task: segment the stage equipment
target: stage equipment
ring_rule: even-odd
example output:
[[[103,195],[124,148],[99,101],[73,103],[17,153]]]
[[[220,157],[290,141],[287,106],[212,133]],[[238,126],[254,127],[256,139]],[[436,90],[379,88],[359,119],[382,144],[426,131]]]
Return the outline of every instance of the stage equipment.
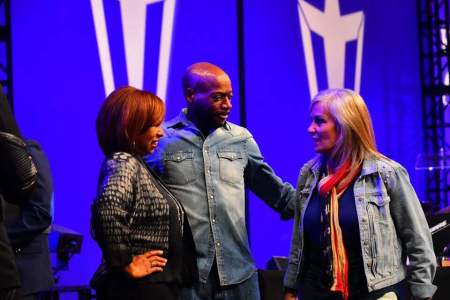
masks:
[[[418,11],[420,68],[422,96],[422,121],[424,126],[425,158],[429,164],[426,176],[427,184],[426,191],[427,201],[431,202],[434,211],[449,205],[450,187],[449,181],[450,169],[450,121],[450,114],[446,111],[450,102],[449,64],[450,60],[449,44],[450,20],[449,0],[417,0]],[[419,156],[418,161],[422,160]],[[420,169],[422,167],[415,165]]]
[[[432,235],[433,243],[433,247],[435,252],[436,258],[437,256],[439,262],[446,259],[445,257],[449,251],[448,247],[450,243],[450,213],[439,213],[441,214],[436,214],[427,217],[427,221]]]
[[[279,270],[286,271],[288,266],[288,257],[284,256],[274,256],[267,262],[266,266],[267,270]]]
[[[13,94],[12,89],[13,85],[12,66],[12,59],[11,36],[11,29],[10,6],[10,0],[0,0],[0,13],[3,17],[0,20],[0,47],[2,50],[0,53],[0,83],[3,87],[5,93],[10,103],[12,110],[13,108]]]
[[[81,252],[81,249],[83,238],[82,234],[65,227],[59,225],[53,224],[51,230],[49,237],[49,244],[50,252],[56,254],[56,265],[52,267],[55,280],[56,284],[60,277],[58,273],[63,270],[68,270],[69,262],[72,257],[76,254]]]

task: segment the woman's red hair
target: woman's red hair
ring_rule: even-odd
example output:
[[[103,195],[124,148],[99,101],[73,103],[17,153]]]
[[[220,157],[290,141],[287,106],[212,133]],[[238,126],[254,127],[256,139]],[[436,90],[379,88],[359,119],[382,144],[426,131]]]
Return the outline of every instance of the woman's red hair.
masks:
[[[114,91],[106,98],[99,112],[96,122],[97,137],[101,148],[105,155],[109,155],[115,152],[123,151],[135,154],[137,137],[147,131],[150,127],[159,125],[163,120],[165,112],[164,102],[158,97],[149,92],[143,91],[130,86],[125,86]]]

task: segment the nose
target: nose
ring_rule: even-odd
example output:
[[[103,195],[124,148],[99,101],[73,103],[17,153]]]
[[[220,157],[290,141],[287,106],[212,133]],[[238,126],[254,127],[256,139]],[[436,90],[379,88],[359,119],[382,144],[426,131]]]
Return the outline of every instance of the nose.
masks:
[[[231,97],[227,96],[226,96],[221,103],[222,110],[223,109],[230,110],[232,108]]]
[[[157,137],[160,138],[164,136],[164,131],[162,127],[160,126],[159,125],[157,132]]]
[[[310,122],[312,123],[308,126],[307,131],[308,133],[312,135],[313,134],[315,133],[316,129],[315,123],[314,122]]]

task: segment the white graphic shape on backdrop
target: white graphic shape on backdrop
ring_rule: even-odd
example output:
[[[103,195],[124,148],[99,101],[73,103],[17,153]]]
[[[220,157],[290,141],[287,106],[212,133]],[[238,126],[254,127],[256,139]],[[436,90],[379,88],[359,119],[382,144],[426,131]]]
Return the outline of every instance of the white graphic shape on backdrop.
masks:
[[[175,7],[175,0],[119,0],[121,13],[123,35],[124,39],[124,47],[128,84],[140,89],[143,89],[145,51],[146,43],[146,24],[147,20],[146,15],[148,5],[163,1],[163,8],[160,43],[159,48],[159,57],[157,79],[157,95],[164,99],[166,98],[166,94],[168,77]],[[101,67],[105,90],[105,95],[111,93],[115,88],[112,64],[104,9],[103,0],[91,0],[91,4],[98,47]]]
[[[346,43],[353,40],[357,40],[354,86],[353,89],[359,92],[361,76],[361,69],[364,27],[364,14],[362,11],[344,15],[340,15],[339,0],[325,0],[325,10],[322,11],[303,0],[299,0],[298,5],[298,10],[302,40],[304,50],[310,95],[314,96],[318,91],[315,61],[311,35],[312,31],[323,38],[325,54],[325,58],[328,88],[340,88],[344,87],[345,70],[345,57]]]

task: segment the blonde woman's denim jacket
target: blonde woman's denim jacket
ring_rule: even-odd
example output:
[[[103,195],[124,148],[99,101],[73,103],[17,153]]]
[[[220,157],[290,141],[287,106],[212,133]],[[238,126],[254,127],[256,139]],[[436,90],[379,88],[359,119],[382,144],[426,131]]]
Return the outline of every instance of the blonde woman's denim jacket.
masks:
[[[432,284],[436,269],[436,259],[433,249],[431,236],[428,225],[416,194],[411,184],[406,170],[398,163],[388,159],[368,158],[363,163],[362,170],[354,185],[354,196],[358,219],[363,262],[368,291],[374,291],[399,282],[406,278],[412,295],[417,298],[430,298],[434,293],[437,287]],[[318,179],[320,167],[319,159],[313,159],[304,165],[300,172],[298,183],[295,217],[288,268],[284,280],[285,288],[297,289],[301,275],[303,262],[302,258],[303,246],[303,217]],[[409,264],[406,268],[406,256],[409,260]]]

